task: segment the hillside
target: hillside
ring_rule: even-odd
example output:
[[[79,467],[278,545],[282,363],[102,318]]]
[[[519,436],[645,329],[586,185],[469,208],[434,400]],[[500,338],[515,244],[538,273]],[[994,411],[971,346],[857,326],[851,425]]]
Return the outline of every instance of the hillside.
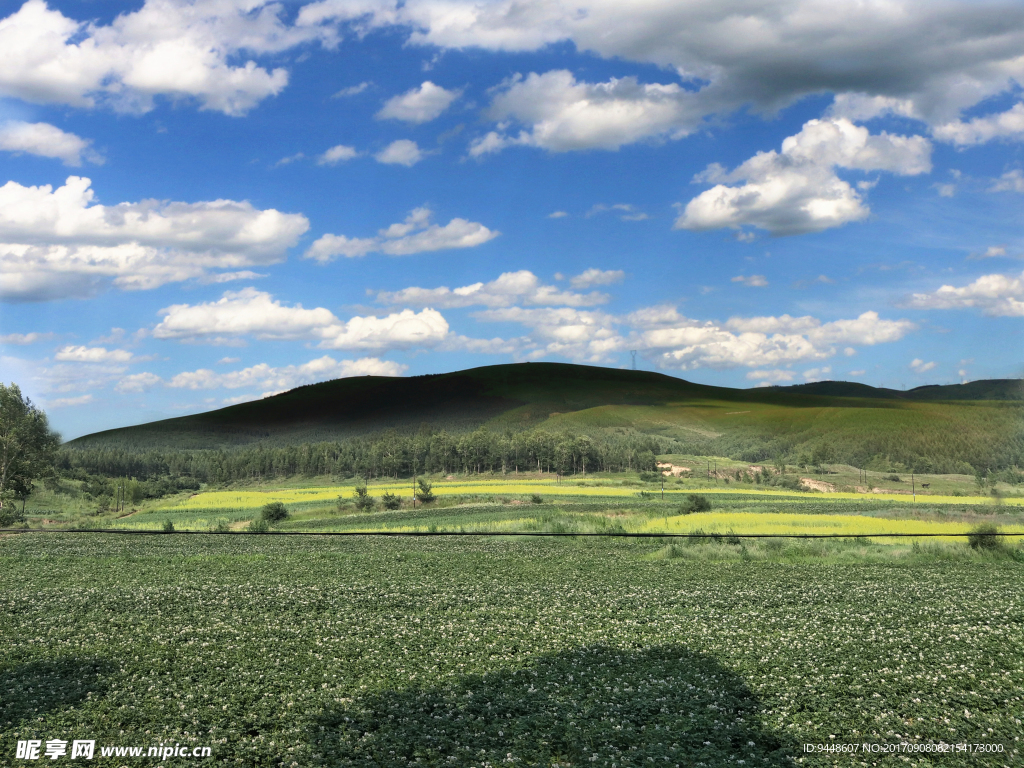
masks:
[[[646,435],[677,452],[735,457],[755,461],[784,454],[794,460],[825,443],[837,458],[859,466],[892,462],[970,472],[972,467],[1010,467],[1024,463],[1024,410],[1019,381],[1007,380],[919,388],[908,391],[882,390],[855,383],[825,382],[787,387],[739,389],[706,386],[657,373],[551,363],[525,363],[484,367],[453,373],[403,378],[365,377],[342,379],[302,387],[271,397],[204,413],[87,435],[65,445],[74,452],[117,451],[275,450],[284,446],[374,438],[385,433],[411,438],[422,431],[465,435],[484,426],[492,436],[529,430],[602,436]]]

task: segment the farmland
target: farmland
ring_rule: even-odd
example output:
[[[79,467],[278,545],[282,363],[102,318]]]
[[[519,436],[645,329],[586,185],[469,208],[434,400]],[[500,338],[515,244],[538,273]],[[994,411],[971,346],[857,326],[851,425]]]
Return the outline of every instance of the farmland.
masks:
[[[4,759],[22,738],[90,738],[106,744],[165,743],[213,746],[213,764],[261,766],[551,765],[639,766],[787,765],[800,756],[805,766],[860,764],[838,756],[800,754],[801,744],[822,742],[981,741],[1004,744],[1009,753],[974,756],[970,765],[1012,765],[1024,730],[1024,608],[1020,565],[1004,560],[832,566],[748,562],[707,564],[655,557],[657,543],[592,540],[338,540],[261,537],[135,537],[32,533],[0,538],[0,625]],[[905,764],[901,756],[874,756],[876,765]],[[949,760],[914,756],[910,764],[944,764]]]

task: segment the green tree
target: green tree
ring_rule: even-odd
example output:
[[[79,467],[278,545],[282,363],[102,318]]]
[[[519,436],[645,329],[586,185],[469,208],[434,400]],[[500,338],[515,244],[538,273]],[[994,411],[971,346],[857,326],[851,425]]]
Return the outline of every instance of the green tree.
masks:
[[[57,433],[50,429],[46,414],[23,395],[16,383],[6,386],[0,383],[0,511],[6,503],[13,507],[13,498],[25,499],[31,490],[33,480],[47,476],[52,473],[61,438]]]
[[[269,523],[278,522],[288,518],[289,513],[285,505],[281,502],[270,502],[262,507],[260,515],[260,519]]]
[[[415,492],[416,499],[423,503],[429,503],[435,500],[436,496],[432,491],[432,485],[423,478],[419,478],[417,482],[419,486]]]

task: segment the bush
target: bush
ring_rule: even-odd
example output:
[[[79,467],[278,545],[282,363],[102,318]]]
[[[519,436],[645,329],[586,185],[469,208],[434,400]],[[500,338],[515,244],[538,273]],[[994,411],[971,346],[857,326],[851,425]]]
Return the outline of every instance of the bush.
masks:
[[[531,503],[535,504],[539,504],[543,503],[542,497],[538,494],[532,494],[530,499]]]
[[[429,482],[422,478],[417,481],[418,487],[415,493],[415,498],[424,504],[432,502],[437,498],[432,491],[432,486]]]
[[[368,490],[364,482],[363,486],[358,486],[354,488],[355,498],[355,506],[361,511],[370,511],[376,506],[376,501],[373,497],[369,496]]]
[[[248,533],[263,534],[269,532],[269,525],[266,520],[258,519],[254,519],[249,524],[246,529]]]
[[[679,511],[682,514],[687,514],[710,511],[712,508],[711,502],[706,496],[698,494],[689,494]]]
[[[899,476],[895,474],[889,474],[886,479],[893,482],[903,482]]]
[[[269,523],[281,521],[289,517],[288,510],[282,502],[272,502],[263,506],[260,513],[260,519]]]
[[[162,528],[164,533],[171,533],[176,532],[172,521],[168,519],[164,521]]]
[[[401,504],[401,499],[396,495],[387,490],[381,497],[381,501],[385,509],[390,510],[396,510],[400,508]]]
[[[994,550],[1001,548],[1003,544],[1002,538],[997,535],[999,529],[996,525],[989,523],[985,523],[979,525],[972,529],[968,536],[968,543],[973,549]]]

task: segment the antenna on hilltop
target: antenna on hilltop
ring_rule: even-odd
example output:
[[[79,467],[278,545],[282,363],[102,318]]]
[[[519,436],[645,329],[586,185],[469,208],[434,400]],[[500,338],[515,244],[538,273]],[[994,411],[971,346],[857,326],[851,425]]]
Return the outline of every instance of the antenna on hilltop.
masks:
[[[636,358],[637,350],[631,350],[632,364],[632,370],[636,371],[637,370],[636,363]]]

